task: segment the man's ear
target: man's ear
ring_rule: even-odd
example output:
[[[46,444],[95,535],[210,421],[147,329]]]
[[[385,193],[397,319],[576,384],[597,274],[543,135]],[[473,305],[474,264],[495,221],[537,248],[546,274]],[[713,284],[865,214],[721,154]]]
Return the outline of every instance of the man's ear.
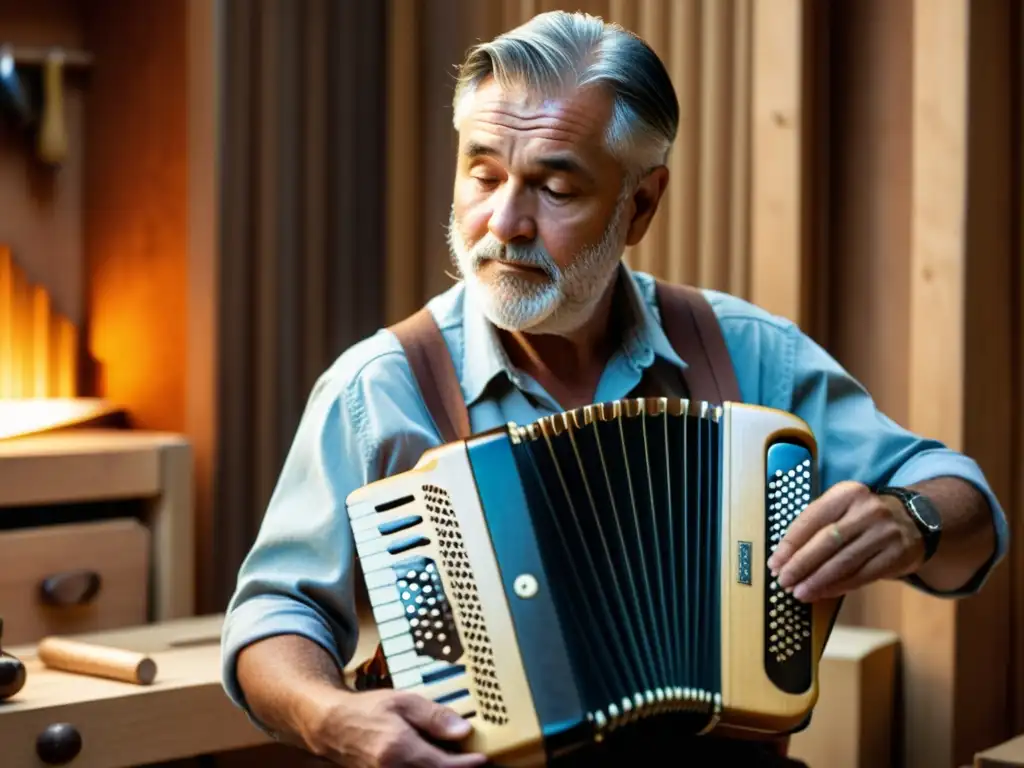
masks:
[[[669,178],[669,169],[664,166],[658,166],[647,174],[639,184],[633,195],[634,212],[631,219],[626,239],[626,245],[633,246],[639,243],[645,234],[655,213],[666,188]]]

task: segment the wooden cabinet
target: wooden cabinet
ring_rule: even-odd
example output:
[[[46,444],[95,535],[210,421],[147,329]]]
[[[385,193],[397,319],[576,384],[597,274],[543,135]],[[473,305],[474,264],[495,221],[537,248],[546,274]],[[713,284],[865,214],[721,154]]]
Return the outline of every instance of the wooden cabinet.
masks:
[[[8,643],[29,642],[45,635],[76,633],[143,624],[148,621],[148,597],[151,531],[142,523],[132,518],[38,527],[0,533],[0,607],[6,628],[4,641]]]
[[[100,631],[189,616],[194,614],[194,559],[192,490],[192,456],[189,444],[178,435],[118,429],[71,429],[52,433],[0,441],[0,614],[4,619],[4,643],[32,643],[44,635]]]

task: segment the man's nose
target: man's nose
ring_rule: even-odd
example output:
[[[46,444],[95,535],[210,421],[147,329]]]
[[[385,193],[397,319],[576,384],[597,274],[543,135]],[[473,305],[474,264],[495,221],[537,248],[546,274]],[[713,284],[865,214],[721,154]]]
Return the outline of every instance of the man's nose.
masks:
[[[488,223],[488,228],[491,234],[499,241],[503,243],[510,243],[520,240],[533,240],[536,236],[536,223],[521,194],[517,192],[512,184],[507,184],[493,196],[493,208]]]

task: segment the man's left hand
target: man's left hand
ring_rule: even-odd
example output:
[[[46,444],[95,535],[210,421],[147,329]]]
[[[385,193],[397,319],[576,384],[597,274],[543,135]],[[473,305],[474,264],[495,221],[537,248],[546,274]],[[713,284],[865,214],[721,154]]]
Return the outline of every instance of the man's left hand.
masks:
[[[924,544],[919,531],[898,500],[874,494],[867,486],[856,482],[843,482],[835,485],[810,504],[794,521],[768,561],[768,565],[781,587],[792,592],[797,599],[806,602],[835,597],[877,580],[902,577],[916,570],[924,561]]]

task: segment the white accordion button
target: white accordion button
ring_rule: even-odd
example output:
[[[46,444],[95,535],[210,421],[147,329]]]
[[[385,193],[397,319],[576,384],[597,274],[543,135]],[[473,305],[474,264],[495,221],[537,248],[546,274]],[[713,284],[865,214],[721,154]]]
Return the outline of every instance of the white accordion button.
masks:
[[[514,592],[521,598],[527,599],[532,598],[537,594],[539,587],[536,578],[529,574],[521,574],[514,580]]]

